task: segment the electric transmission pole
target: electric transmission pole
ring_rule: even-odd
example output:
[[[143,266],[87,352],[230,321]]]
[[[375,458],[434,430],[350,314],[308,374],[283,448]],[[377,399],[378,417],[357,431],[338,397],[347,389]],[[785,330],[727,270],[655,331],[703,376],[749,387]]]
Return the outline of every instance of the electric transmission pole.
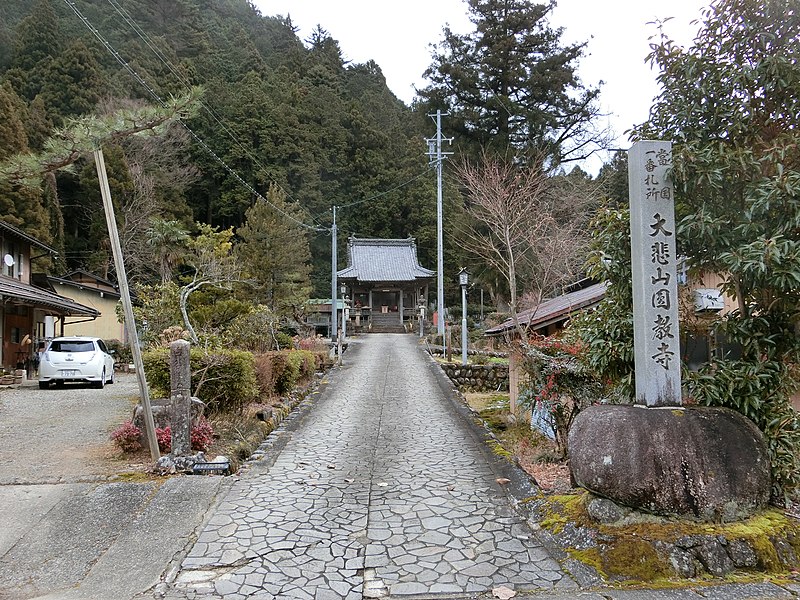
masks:
[[[332,251],[331,262],[332,262],[331,287],[331,340],[332,344],[336,344],[338,328],[337,317],[337,270],[338,266],[337,247],[337,232],[336,215],[337,207],[333,205],[333,221],[331,230],[332,240],[331,253]]]
[[[442,141],[451,142],[453,138],[442,138],[441,117],[449,115],[438,110],[435,115],[429,114],[436,124],[436,138],[427,138],[429,163],[431,166],[435,163],[437,171],[437,310],[438,314],[437,331],[444,341],[445,323],[444,291],[443,272],[444,268],[443,251],[443,220],[442,197],[442,160],[453,152],[442,152]]]

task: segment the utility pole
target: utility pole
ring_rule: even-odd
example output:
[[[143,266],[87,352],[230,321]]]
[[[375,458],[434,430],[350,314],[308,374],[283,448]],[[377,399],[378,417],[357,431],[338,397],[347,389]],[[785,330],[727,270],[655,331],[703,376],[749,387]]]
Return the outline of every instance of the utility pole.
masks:
[[[94,157],[99,180],[104,209],[119,286],[124,313],[125,326],[130,346],[138,380],[144,415],[144,422],[152,461],[156,462],[160,458],[160,454],[155,432],[154,420],[151,408],[148,388],[146,383],[142,358],[125,268],[121,248],[115,216],[102,150],[99,146],[94,151]]]
[[[449,115],[438,110],[435,115],[429,114],[436,124],[436,138],[426,138],[428,145],[429,164],[436,164],[437,172],[437,309],[438,313],[437,330],[438,335],[442,336],[443,344],[445,329],[444,285],[443,274],[444,267],[443,252],[443,220],[442,197],[442,163],[445,156],[453,154],[452,152],[442,152],[442,141],[451,143],[453,138],[442,138],[441,117]]]
[[[338,265],[337,248],[337,234],[336,215],[337,207],[333,205],[333,221],[331,230],[332,240],[331,254],[332,252],[331,265],[332,270],[331,281],[331,341],[334,346],[337,342],[338,323],[337,320],[337,269]]]

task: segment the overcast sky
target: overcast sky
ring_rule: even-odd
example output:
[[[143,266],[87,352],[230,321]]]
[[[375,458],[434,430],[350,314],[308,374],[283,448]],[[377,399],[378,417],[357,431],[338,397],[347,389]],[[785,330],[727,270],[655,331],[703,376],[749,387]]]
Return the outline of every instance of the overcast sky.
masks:
[[[673,17],[664,28],[672,38],[683,44],[690,42],[698,27],[690,22],[701,17],[701,11],[710,0],[672,0],[662,3],[643,0],[559,0],[550,22],[551,26],[564,26],[563,43],[589,40],[588,55],[580,61],[579,75],[585,84],[593,85],[602,80],[601,107],[608,114],[607,123],[617,136],[618,147],[627,148],[629,144],[622,132],[646,120],[652,98],[657,94],[656,75],[644,62],[649,50],[649,37],[656,33],[656,28],[647,22]],[[373,59],[379,64],[392,91],[408,104],[414,96],[414,87],[425,87],[422,74],[431,62],[430,44],[440,41],[443,26],[448,23],[455,32],[464,33],[472,30],[465,0],[406,0],[399,2],[384,0],[254,0],[264,15],[290,15],[301,39],[306,39],[318,23],[338,41],[346,59],[358,63]],[[584,167],[595,173],[602,161],[598,159]]]

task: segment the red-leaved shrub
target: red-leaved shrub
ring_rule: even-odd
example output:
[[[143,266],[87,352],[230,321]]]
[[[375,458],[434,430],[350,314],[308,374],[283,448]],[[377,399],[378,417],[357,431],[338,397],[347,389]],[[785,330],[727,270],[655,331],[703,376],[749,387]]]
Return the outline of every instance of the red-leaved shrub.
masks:
[[[171,426],[167,426],[163,428],[156,428],[155,432],[156,434],[156,438],[160,452],[165,453],[169,453],[171,450]]]
[[[142,434],[141,430],[137,427],[129,420],[125,422],[121,425],[111,434],[111,438],[116,446],[120,448],[124,452],[135,452],[141,449],[140,439]]]
[[[213,440],[214,431],[212,425],[205,417],[201,417],[201,418],[197,425],[193,426],[191,430],[191,444],[192,450],[206,452],[210,446]]]
[[[193,451],[207,451],[213,440],[214,431],[210,422],[203,416],[198,424],[192,427],[190,434],[191,447]],[[156,429],[156,437],[159,449],[163,453],[167,453],[171,452],[171,426]]]

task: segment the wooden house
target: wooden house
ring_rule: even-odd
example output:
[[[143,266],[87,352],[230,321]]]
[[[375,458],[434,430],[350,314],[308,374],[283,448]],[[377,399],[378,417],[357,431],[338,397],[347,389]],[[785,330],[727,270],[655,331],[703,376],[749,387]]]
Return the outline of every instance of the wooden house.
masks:
[[[10,224],[0,221],[0,311],[0,335],[2,342],[0,349],[0,364],[5,369],[28,368],[33,364],[37,347],[47,338],[63,334],[66,321],[69,317],[78,317],[82,319],[96,319],[100,313],[95,309],[33,284],[30,265],[35,258],[57,254],[55,250]]]

